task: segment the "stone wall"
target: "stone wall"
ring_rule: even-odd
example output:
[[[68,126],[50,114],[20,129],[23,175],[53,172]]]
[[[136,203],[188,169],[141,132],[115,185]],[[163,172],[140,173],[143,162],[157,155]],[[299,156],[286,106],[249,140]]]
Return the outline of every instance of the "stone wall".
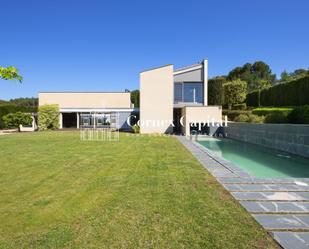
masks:
[[[280,150],[288,152],[306,157],[309,157],[309,125],[278,124],[262,124],[240,123],[236,123],[228,123],[227,132],[227,137],[229,137],[238,140],[256,144],[265,146],[271,148]]]

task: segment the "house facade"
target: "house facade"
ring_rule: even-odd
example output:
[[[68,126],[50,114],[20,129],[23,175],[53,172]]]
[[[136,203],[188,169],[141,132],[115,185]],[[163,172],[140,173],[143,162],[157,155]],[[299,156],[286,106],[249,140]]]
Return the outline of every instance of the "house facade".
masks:
[[[131,116],[139,116],[140,131],[142,134],[151,133],[169,134],[174,133],[189,135],[192,131],[192,124],[197,123],[204,123],[208,121],[217,121],[221,120],[222,114],[221,106],[208,106],[208,63],[206,59],[197,64],[175,70],[172,64],[144,71],[140,73],[140,109],[134,108],[130,100],[130,92],[43,92],[39,93],[39,105],[52,104],[58,104],[60,109],[59,125],[60,129],[65,128],[89,128],[112,127],[122,130],[130,130],[131,128],[129,121]]]
[[[189,135],[194,128],[193,125],[197,123],[217,122],[222,120],[222,111],[221,106],[208,106],[208,61],[204,60],[197,64],[174,70],[174,65],[168,65],[148,70],[140,73],[140,129],[141,133],[179,133]]]
[[[59,105],[60,116],[59,117],[59,129],[68,128],[98,128],[111,127],[123,130],[130,130],[131,128],[127,122],[129,116],[136,111],[130,101],[130,92],[41,92],[39,95],[39,106],[47,104],[55,104]]]

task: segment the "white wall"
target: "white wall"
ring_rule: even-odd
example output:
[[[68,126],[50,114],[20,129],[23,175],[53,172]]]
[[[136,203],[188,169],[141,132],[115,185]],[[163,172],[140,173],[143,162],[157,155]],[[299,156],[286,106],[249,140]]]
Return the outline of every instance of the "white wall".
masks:
[[[172,128],[168,122],[172,122],[173,118],[173,65],[169,65],[162,67],[140,73],[140,133],[168,133],[172,132]],[[158,124],[152,124],[155,122],[163,122]]]

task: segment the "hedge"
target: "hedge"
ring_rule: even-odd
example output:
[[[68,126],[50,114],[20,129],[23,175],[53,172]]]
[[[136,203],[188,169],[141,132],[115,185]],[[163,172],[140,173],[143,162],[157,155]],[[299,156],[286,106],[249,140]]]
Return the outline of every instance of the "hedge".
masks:
[[[228,120],[232,121],[238,116],[241,114],[250,115],[251,113],[251,111],[239,110],[226,110],[226,109],[222,111],[222,115],[225,116],[229,117],[228,118]]]
[[[260,107],[262,108],[256,108],[252,110],[252,113],[259,116],[265,116],[269,114],[278,113],[282,113],[282,115],[287,116],[291,111],[292,113],[293,108],[287,107],[277,108],[275,107],[271,108],[266,108]]]
[[[299,106],[309,104],[309,76],[307,76],[302,78],[285,83],[278,84],[268,89],[265,89],[260,92],[260,106]],[[258,91],[247,94],[246,102],[248,106],[259,106],[259,95]]]
[[[1,104],[0,107],[0,129],[4,128],[4,125],[2,120],[3,116],[4,116],[10,113],[22,112],[26,113],[30,113],[37,112],[37,108],[27,107],[23,106],[11,105],[5,104]]]
[[[223,77],[215,77],[217,78],[209,79],[208,82],[208,104],[211,105],[223,105],[224,103],[223,89],[223,85],[226,81],[227,80]]]
[[[298,107],[293,110],[288,116],[288,118],[290,123],[301,124],[309,124],[309,105],[305,105],[305,106]]]
[[[274,112],[267,114],[264,120],[264,123],[289,123],[289,121],[287,117],[288,116],[283,113],[284,112],[276,111],[278,112]]]
[[[31,114],[27,113],[18,112],[14,113],[10,113],[2,117],[2,119],[4,127],[10,129],[15,128],[19,128],[19,125],[27,126],[32,124],[32,118]]]

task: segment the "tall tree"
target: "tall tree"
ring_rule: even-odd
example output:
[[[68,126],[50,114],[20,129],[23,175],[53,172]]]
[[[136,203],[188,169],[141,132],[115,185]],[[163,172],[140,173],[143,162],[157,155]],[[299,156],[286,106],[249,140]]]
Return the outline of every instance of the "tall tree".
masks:
[[[18,82],[22,82],[23,79],[21,75],[18,74],[18,69],[12,66],[6,67],[8,68],[2,67],[0,65],[0,79],[9,80],[15,80],[13,79],[20,81]]]
[[[289,73],[285,70],[281,73],[281,77],[280,81],[283,82],[287,82],[289,81],[298,79],[309,75],[309,68],[308,70],[304,69],[300,68],[302,69],[298,69],[294,70],[294,72]]]
[[[291,80],[292,77],[290,75],[285,69],[281,74],[281,79],[280,80],[281,82],[285,82]]]
[[[227,77],[230,80],[240,79],[247,82],[248,86],[247,88],[248,92],[249,92],[260,89],[264,87],[268,87],[273,83],[274,83],[276,79],[276,75],[271,73],[272,72],[269,66],[265,62],[261,61],[257,61],[253,63],[254,64],[248,63],[245,64],[241,67],[237,67],[230,71]],[[265,82],[269,82],[266,85]]]

